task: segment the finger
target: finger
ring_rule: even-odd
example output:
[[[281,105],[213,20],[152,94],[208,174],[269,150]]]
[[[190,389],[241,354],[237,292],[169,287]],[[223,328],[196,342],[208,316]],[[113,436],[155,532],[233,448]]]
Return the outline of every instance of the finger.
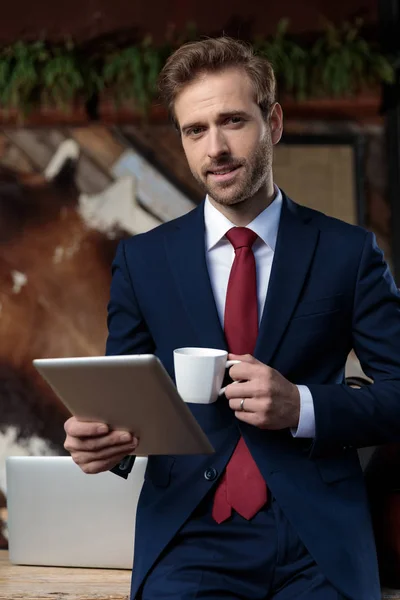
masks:
[[[256,427],[260,427],[260,419],[258,414],[253,412],[248,412],[247,410],[245,411],[236,411],[235,413],[235,417],[239,420],[248,424]],[[267,428],[266,426],[263,428]]]
[[[67,434],[68,435],[76,437],[91,437],[104,435],[109,432],[109,428],[106,424],[98,422],[90,422],[78,420],[76,417],[71,417],[66,421],[64,425],[64,429]]]
[[[222,396],[222,395],[226,394],[226,390],[228,386],[226,386],[222,388],[221,389],[218,394],[218,396]],[[230,384],[228,385],[233,385],[239,383],[239,381],[234,381]]]
[[[120,456],[122,460],[122,458],[125,456],[132,453],[136,450],[137,446],[136,444],[132,444],[114,448],[107,448],[97,452],[73,451],[71,455],[74,461],[80,466],[85,465],[92,462],[103,461],[107,461],[114,460],[114,458],[117,463]]]
[[[67,436],[64,446],[69,452],[74,451],[95,452],[110,448],[119,448],[122,446],[138,442],[137,437],[128,432],[117,430],[104,436],[98,437],[85,437],[81,438],[72,436]]]
[[[237,355],[229,352],[228,356],[228,360],[240,360],[241,362],[248,363],[254,363],[258,362],[251,354]]]
[[[259,367],[256,363],[243,362],[233,365],[229,370],[229,376],[234,380],[243,381],[247,381],[252,379],[259,375]]]
[[[117,449],[113,448],[105,449],[100,452],[91,453],[89,452],[77,452],[73,454],[73,458],[77,464],[86,464],[91,462],[102,461],[108,461],[113,460],[117,461],[130,454],[133,454],[136,449],[136,445],[131,444]]]
[[[259,411],[259,407],[257,401],[253,399],[249,398],[245,398],[241,397],[243,398],[237,398],[229,400],[229,405],[232,410],[236,412],[243,412],[254,413]],[[244,399],[243,406],[242,404],[242,399]]]
[[[243,382],[235,382],[230,384],[226,386],[225,390],[225,394],[228,399],[237,398],[249,398],[253,397],[254,385],[248,381]]]

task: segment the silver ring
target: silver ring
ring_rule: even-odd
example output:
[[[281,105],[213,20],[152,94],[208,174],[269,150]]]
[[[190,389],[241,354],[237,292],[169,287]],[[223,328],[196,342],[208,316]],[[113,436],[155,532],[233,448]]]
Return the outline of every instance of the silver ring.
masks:
[[[244,403],[245,399],[243,399],[245,398],[241,399],[240,404],[240,411],[244,411],[245,410],[244,407]]]

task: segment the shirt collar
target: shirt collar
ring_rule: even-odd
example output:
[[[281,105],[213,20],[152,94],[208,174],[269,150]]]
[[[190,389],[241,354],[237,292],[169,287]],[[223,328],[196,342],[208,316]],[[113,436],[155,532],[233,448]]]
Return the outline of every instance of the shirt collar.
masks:
[[[283,200],[281,191],[275,184],[275,197],[269,206],[260,213],[247,227],[256,233],[260,239],[274,251],[275,251],[276,242]],[[226,234],[235,225],[218,210],[212,205],[207,195],[205,202],[204,209],[204,213],[206,240],[206,251],[211,250]]]

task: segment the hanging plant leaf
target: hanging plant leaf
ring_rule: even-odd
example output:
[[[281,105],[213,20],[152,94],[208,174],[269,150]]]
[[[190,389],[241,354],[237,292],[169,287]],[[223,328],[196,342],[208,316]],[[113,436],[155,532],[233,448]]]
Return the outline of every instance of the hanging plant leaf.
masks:
[[[90,51],[68,39],[63,44],[50,44],[44,40],[29,42],[19,42],[0,48],[0,108],[8,110],[15,107],[24,116],[33,108],[46,104],[68,110],[78,98],[85,102],[103,92],[118,106],[127,103],[139,109],[145,115],[157,95],[158,75],[170,53],[185,41],[200,39],[194,24],[189,24],[181,33],[171,27],[163,44],[155,45],[150,35],[137,43],[123,47],[111,47],[109,43]],[[366,39],[361,34],[363,23],[360,19],[336,26],[327,20],[324,24],[324,31],[312,44],[302,45],[289,34],[289,19],[281,19],[277,25],[275,34],[267,38],[258,37],[253,44],[257,53],[268,58],[274,66],[280,92],[293,94],[299,101],[314,96],[347,96],[365,88],[394,83],[396,70],[400,66],[400,57],[387,57],[380,52],[377,44]]]

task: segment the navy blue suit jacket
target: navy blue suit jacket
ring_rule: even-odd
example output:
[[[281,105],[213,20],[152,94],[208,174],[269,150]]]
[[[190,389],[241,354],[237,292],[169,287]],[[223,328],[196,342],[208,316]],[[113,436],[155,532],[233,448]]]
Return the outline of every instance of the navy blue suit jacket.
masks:
[[[217,451],[212,456],[151,456],[149,460],[137,515],[132,597],[159,555],[218,478],[210,477],[222,473],[241,433],[278,503],[325,574],[345,595],[354,600],[378,600],[380,594],[374,542],[362,473],[356,448],[396,441],[400,438],[400,305],[399,294],[372,234],[294,203],[285,196],[267,297],[254,356],[276,369],[293,383],[308,385],[315,405],[316,433],[314,440],[295,439],[288,430],[276,431],[261,430],[237,421],[224,396],[213,405],[191,405],[191,410]],[[109,307],[107,354],[155,353],[173,378],[173,348],[188,346],[227,348],[214,301],[205,259],[204,204],[186,215],[119,244],[114,264]],[[353,347],[365,371],[374,381],[374,385],[353,390],[344,384],[344,367],[348,353]]]

